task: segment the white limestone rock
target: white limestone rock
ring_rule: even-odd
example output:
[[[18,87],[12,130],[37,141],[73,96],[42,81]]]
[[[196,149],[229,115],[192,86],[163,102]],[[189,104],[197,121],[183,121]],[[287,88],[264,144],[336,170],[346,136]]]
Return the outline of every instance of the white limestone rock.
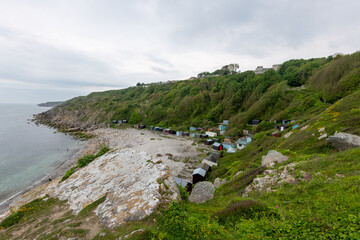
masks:
[[[267,155],[262,156],[262,165],[266,167],[271,167],[275,166],[276,163],[280,163],[288,160],[289,157],[283,155],[277,151],[273,150],[270,150]]]
[[[349,133],[339,132],[340,133],[335,133],[334,135],[329,137],[328,140],[334,147],[340,151],[342,151],[353,148],[360,147],[360,137],[356,135],[350,134]]]
[[[288,138],[294,133],[292,131],[289,132],[284,135],[285,140],[286,139]]]
[[[189,201],[192,202],[197,203],[201,203],[211,199],[214,197],[215,190],[214,186],[211,182],[203,181],[205,182],[200,182],[196,184],[189,197]]]
[[[95,211],[100,218],[102,223],[109,227],[113,227],[118,226],[128,221],[141,219],[153,212],[160,202],[170,202],[179,199],[179,194],[178,189],[173,178],[171,177],[169,168],[160,163],[156,164],[154,159],[149,155],[143,152],[138,153],[134,150],[122,150],[110,153],[100,157],[85,167],[76,172],[67,179],[59,184],[50,195],[61,200],[67,200],[75,215],[89,204],[106,195],[106,199]]]

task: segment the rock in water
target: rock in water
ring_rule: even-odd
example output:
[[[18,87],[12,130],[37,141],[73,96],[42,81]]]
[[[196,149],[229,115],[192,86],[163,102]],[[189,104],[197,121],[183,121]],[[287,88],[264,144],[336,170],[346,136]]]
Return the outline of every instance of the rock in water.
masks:
[[[288,157],[285,156],[278,152],[274,150],[270,150],[267,155],[263,156],[262,157],[262,165],[266,167],[273,167],[276,163],[280,163],[285,161],[288,160]]]
[[[113,227],[118,226],[128,221],[141,219],[153,212],[160,203],[168,203],[179,199],[179,194],[177,186],[173,178],[170,174],[170,169],[161,163],[156,164],[154,159],[149,155],[143,152],[139,153],[133,150],[126,150],[126,149],[109,153],[100,157],[85,167],[76,172],[67,179],[59,184],[50,195],[61,200],[68,200],[70,207],[75,214],[79,213],[83,208],[105,195],[106,199],[95,211],[100,218],[102,223],[109,227]]]
[[[351,134],[342,132],[338,132],[340,133],[335,133],[334,135],[329,137],[328,139],[330,142],[337,150],[342,151],[353,148],[360,147],[360,137],[356,135]]]
[[[211,199],[214,197],[215,190],[214,186],[211,182],[203,181],[205,182],[200,182],[196,184],[189,197],[189,201],[192,202],[197,203],[201,203]]]

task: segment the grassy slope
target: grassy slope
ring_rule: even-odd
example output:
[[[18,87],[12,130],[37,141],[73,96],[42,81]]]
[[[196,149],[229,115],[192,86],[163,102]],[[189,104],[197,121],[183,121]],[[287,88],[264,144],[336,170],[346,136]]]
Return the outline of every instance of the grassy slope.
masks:
[[[261,117],[265,119],[280,119],[284,117],[295,120],[300,125],[287,140],[282,136],[291,130],[284,131],[281,138],[271,137],[273,128],[265,123],[252,129],[256,134],[253,142],[239,153],[225,155],[211,174],[210,179],[227,178],[228,182],[217,189],[213,199],[202,204],[181,203],[172,205],[169,209],[156,212],[142,221],[134,222],[112,230],[106,229],[107,235],[103,238],[97,235],[96,239],[112,239],[125,235],[138,228],[145,228],[145,233],[133,236],[133,239],[207,239],[360,239],[360,203],[359,199],[360,183],[360,149],[338,152],[324,139],[318,140],[320,128],[324,127],[328,136],[337,131],[342,131],[360,135],[360,97],[359,52],[329,62],[322,59],[322,65],[315,60],[307,62],[292,60],[280,69],[278,73],[271,72],[258,78],[248,73],[227,77],[196,80],[189,90],[183,89],[190,85],[186,82],[145,88],[134,88],[126,90],[92,94],[87,97],[74,99],[61,107],[73,111],[85,100],[88,108],[100,108],[109,116],[121,119],[129,117],[134,111],[145,117],[146,121],[152,118],[150,112],[165,110],[165,114],[157,119],[157,123],[168,123],[177,126],[178,122],[172,120],[182,102],[200,102],[199,106],[194,106],[186,116],[190,119],[187,124],[197,122],[195,113],[201,105],[201,95],[206,98],[206,93],[204,89],[197,91],[196,87],[202,86],[207,89],[211,103],[205,112],[200,114],[199,122],[211,124],[223,118],[230,118],[232,124],[230,133],[236,134],[243,128],[251,128],[245,123],[253,117]],[[274,186],[271,193],[253,193],[247,198],[242,198],[241,193],[257,174],[253,170],[261,165],[261,156],[274,148],[291,158],[285,163],[300,162],[296,165],[294,176],[298,178],[302,177],[301,170],[309,176],[307,181],[302,181],[294,185],[285,185],[281,188]],[[297,82],[305,83],[305,88],[290,88],[284,80],[284,75],[290,78],[295,87]],[[227,208],[236,202],[243,207],[237,211]],[[276,78],[265,81],[270,84],[266,85],[257,84],[265,78]],[[318,69],[311,75],[311,65],[316,63]],[[243,200],[252,199],[258,201],[251,204]],[[133,99],[140,99],[142,103],[134,104]],[[238,177],[233,177],[238,171],[244,171]],[[230,102],[235,103],[237,109],[231,108]],[[217,212],[224,210],[218,217],[213,217]],[[299,131],[303,126],[308,126],[305,130]],[[234,84],[231,88],[223,87]],[[6,236],[1,232],[0,238]],[[237,96],[241,90],[243,95]],[[81,115],[85,119],[89,116]],[[98,118],[102,121],[110,120]],[[180,99],[181,94],[186,94]]]

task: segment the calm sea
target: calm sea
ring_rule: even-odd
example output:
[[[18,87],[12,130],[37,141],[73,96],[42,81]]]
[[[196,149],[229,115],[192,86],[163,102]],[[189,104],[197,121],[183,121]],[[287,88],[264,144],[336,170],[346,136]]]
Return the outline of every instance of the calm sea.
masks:
[[[7,104],[0,104],[0,208],[5,202],[4,200],[39,181],[44,178],[58,166],[70,157],[84,145],[84,142],[78,141],[64,134],[60,133],[54,134],[55,130],[42,125],[38,126],[31,122],[33,114],[39,113],[50,109],[33,105]]]

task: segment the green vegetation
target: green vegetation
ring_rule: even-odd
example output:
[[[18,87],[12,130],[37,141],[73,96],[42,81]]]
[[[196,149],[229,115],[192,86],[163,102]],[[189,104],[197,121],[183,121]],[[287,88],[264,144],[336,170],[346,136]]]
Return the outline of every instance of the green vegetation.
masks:
[[[89,215],[90,212],[96,209],[96,207],[102,203],[106,200],[106,195],[105,195],[87,206],[80,211],[79,216],[84,216]]]
[[[188,194],[183,188],[179,188],[183,202],[178,203],[174,202],[166,209],[159,208],[153,214],[139,221],[130,222],[114,229],[100,228],[94,239],[118,239],[140,228],[145,230],[133,236],[129,239],[360,239],[360,148],[339,152],[324,138],[318,138],[324,134],[332,135],[336,132],[344,132],[360,135],[360,52],[349,55],[305,60],[291,60],[282,64],[278,71],[270,70],[261,75],[256,75],[252,72],[236,73],[203,74],[204,78],[143,87],[143,83],[128,89],[95,93],[66,102],[59,107],[55,107],[52,111],[72,111],[86,108],[92,110],[79,115],[79,121],[87,121],[90,115],[100,123],[106,123],[113,119],[129,119],[131,123],[140,123],[170,127],[174,129],[185,130],[191,125],[207,128],[214,127],[220,120],[229,119],[230,123],[227,134],[240,137],[243,129],[251,130],[255,135],[252,142],[242,150],[232,154],[223,152],[223,156],[208,178],[212,182],[218,177],[228,181],[216,189],[214,198],[201,204],[196,204],[188,202]],[[262,157],[270,150],[276,150],[289,157],[287,161],[276,165],[273,170],[279,171],[290,163],[296,163],[291,174],[296,183],[274,184],[262,192],[253,191],[247,196],[243,195],[246,188],[256,178],[276,175],[265,173],[266,168],[261,166]],[[41,220],[44,225],[51,224],[56,227],[48,234],[42,233],[43,239],[55,236],[84,236],[88,233],[84,226],[85,218],[91,217],[95,208],[105,200],[105,196],[82,210],[77,218],[67,212],[57,220],[50,220],[48,215]],[[35,221],[30,217],[42,207],[36,207],[32,211],[15,213],[0,225],[10,230],[28,221]],[[288,129],[280,133],[281,137],[273,137],[275,122],[282,119],[295,120]],[[99,155],[105,153],[107,149],[79,160],[79,166],[86,165]],[[249,125],[249,121],[255,118],[264,120],[256,126]],[[7,239],[9,232],[0,233],[0,239]],[[45,231],[38,220],[38,232]],[[46,202],[38,201],[39,205],[56,200],[50,199]],[[70,169],[66,175],[70,175],[77,169]],[[70,225],[72,229],[61,232],[64,228]],[[197,148],[198,152],[203,152],[203,148]],[[99,233],[107,233],[102,238]],[[288,138],[283,137],[292,131]],[[298,124],[298,128],[290,128]],[[158,178],[159,184],[164,182]],[[72,222],[65,223],[69,218]]]
[[[62,178],[61,181],[63,181],[70,177],[78,168],[80,168],[84,167],[97,158],[103,155],[107,152],[111,150],[110,149],[108,146],[104,146],[100,148],[96,155],[91,154],[83,156],[84,157],[79,158],[77,162],[77,166],[72,168],[68,170]]]

